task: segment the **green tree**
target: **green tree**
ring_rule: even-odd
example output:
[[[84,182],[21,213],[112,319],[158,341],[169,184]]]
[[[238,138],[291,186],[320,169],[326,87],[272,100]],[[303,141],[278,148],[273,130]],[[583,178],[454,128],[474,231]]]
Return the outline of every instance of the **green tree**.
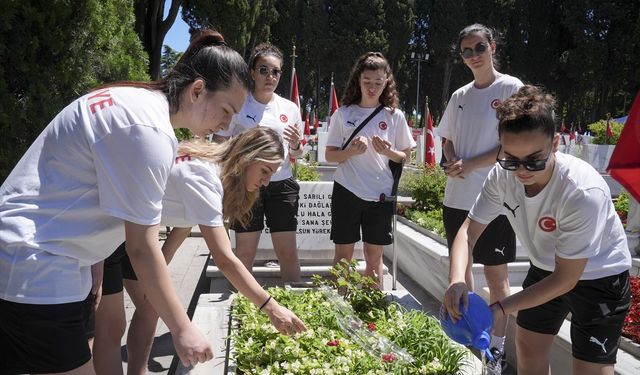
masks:
[[[164,51],[161,58],[161,62],[162,76],[166,76],[169,70],[173,68],[182,55],[182,52],[176,51],[169,46],[164,44]]]
[[[89,0],[23,1],[13,0],[0,3],[0,131],[3,135],[0,139],[0,179],[4,180],[17,161],[50,120],[69,102],[94,86],[106,82],[125,79],[147,79],[146,70],[147,60],[139,40],[133,30],[133,16],[131,2],[126,0]]]
[[[149,63],[148,72],[151,78],[155,80],[159,79],[161,75],[161,57],[164,38],[175,21],[179,8],[182,4],[182,0],[172,0],[166,19],[164,15],[165,0],[137,0],[134,2],[135,8],[135,30],[143,44],[144,48],[148,55],[149,59]]]

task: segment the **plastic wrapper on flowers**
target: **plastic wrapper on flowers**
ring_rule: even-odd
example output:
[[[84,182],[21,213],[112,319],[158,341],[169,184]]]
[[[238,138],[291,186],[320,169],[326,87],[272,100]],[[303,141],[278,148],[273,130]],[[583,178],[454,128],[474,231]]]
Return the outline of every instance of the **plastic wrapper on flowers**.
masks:
[[[368,325],[358,318],[350,305],[334,290],[327,287],[322,287],[321,290],[327,299],[333,306],[337,322],[340,327],[350,338],[353,342],[358,344],[362,349],[375,358],[379,358],[386,362],[405,362],[410,363],[414,361],[413,357],[403,349],[387,338],[370,329]]]

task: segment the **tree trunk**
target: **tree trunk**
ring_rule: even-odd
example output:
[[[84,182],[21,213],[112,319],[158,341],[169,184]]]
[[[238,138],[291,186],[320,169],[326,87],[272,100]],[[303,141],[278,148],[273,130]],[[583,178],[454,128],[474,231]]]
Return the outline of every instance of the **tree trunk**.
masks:
[[[445,63],[443,78],[442,101],[442,105],[440,109],[440,113],[444,113],[447,104],[449,99],[449,92],[450,80],[453,68],[450,60]]]
[[[166,19],[163,19],[164,9],[164,0],[138,0],[135,4],[135,11],[136,21],[135,25],[136,31],[140,39],[143,43],[143,46],[149,57],[149,74],[152,80],[156,80],[161,78],[161,58],[164,38],[176,19],[179,8],[182,4],[183,0],[172,0],[170,9]]]

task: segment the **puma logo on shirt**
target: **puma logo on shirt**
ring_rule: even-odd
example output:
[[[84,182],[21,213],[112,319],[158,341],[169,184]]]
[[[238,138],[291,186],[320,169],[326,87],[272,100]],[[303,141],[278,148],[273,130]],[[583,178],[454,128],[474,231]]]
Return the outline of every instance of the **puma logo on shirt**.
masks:
[[[347,121],[347,125],[348,124],[354,127],[356,126],[355,123],[355,121]]]
[[[515,218],[516,216],[515,211],[516,211],[518,207],[519,209],[519,205],[512,209],[506,202],[503,202],[503,206],[509,210],[513,215]]]
[[[503,246],[502,249],[495,248],[494,250],[496,253],[500,253],[503,257],[505,255],[504,252],[505,246]]]
[[[609,338],[604,338],[606,339],[602,342],[601,342],[596,338],[592,336],[591,336],[589,340],[593,343],[600,346],[605,354],[607,353],[607,351],[605,345],[608,339]]]
[[[247,114],[246,117],[250,119],[255,122],[257,121],[255,119],[257,115],[254,115],[253,117]]]
[[[463,106],[462,105],[458,105],[458,107],[460,110],[464,110]]]

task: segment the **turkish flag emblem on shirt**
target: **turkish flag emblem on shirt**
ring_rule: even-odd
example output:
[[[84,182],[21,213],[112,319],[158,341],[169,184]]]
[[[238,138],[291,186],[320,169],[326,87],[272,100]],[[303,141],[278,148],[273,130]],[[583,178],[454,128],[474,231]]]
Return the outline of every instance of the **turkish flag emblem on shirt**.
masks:
[[[286,123],[288,121],[288,117],[284,114],[281,114],[279,118],[281,122]]]
[[[491,108],[493,109],[497,109],[500,104],[501,104],[501,100],[499,99],[494,99],[491,103]]]
[[[382,121],[379,123],[379,127],[381,130],[385,130],[387,129],[387,125],[386,122]]]
[[[551,232],[555,230],[557,226],[556,221],[554,218],[546,216],[540,218],[538,222],[538,227],[539,225],[540,229],[546,232]]]

